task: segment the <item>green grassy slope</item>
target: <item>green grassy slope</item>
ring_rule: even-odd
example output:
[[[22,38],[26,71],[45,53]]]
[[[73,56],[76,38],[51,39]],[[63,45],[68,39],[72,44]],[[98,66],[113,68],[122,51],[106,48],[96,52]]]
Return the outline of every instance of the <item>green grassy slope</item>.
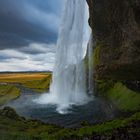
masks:
[[[110,101],[120,110],[125,112],[129,112],[132,111],[130,112],[139,111],[140,109],[140,93],[137,92],[127,88],[125,85],[120,82],[114,82],[111,80],[98,80],[97,87],[99,97],[100,96],[106,97],[105,98]]]
[[[129,89],[121,83],[116,83],[113,88],[110,89],[107,94],[108,98],[121,110],[128,111],[135,111],[140,110],[140,94],[133,91]]]

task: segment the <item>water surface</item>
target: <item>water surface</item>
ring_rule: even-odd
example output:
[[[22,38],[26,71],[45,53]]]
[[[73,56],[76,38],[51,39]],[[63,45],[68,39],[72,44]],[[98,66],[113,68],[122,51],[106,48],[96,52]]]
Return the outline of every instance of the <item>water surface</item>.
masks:
[[[51,124],[55,124],[67,127],[76,127],[80,126],[81,122],[85,121],[91,123],[98,123],[103,121],[112,119],[117,116],[116,110],[115,110],[111,104],[106,103],[103,99],[95,98],[90,102],[84,105],[79,106],[75,105],[72,105],[69,109],[67,114],[61,114],[56,111],[56,107],[55,105],[51,105],[45,104],[43,105],[39,104],[33,101],[41,96],[40,94],[27,89],[22,88],[21,91],[22,92],[21,96],[17,99],[12,101],[5,105],[5,106],[9,106],[15,109],[19,115],[23,116],[27,118],[38,119]]]

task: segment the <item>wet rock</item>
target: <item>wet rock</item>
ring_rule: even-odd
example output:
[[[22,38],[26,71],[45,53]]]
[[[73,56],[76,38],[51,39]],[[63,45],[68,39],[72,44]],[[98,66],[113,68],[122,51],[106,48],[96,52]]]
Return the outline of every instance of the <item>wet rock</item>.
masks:
[[[120,80],[140,80],[140,13],[140,1],[136,0],[87,0],[87,1],[89,5],[90,17],[89,22],[93,32],[93,36],[95,41],[96,41],[96,47],[98,47],[101,49],[98,52],[98,60],[99,64],[96,64],[95,69],[95,74],[97,79],[102,79],[104,78]]]

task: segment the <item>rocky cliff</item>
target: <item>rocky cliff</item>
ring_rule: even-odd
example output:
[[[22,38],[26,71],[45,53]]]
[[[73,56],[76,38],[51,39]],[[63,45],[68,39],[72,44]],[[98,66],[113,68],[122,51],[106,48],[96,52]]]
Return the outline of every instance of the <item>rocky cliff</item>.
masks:
[[[104,96],[108,99],[114,104],[121,110],[126,111],[133,111],[140,110],[140,51],[140,1],[138,0],[86,0],[89,6],[89,10],[90,14],[89,23],[92,29],[94,41],[95,46],[94,47],[93,57],[94,65],[94,75],[96,91],[96,95]]]
[[[95,75],[96,79],[104,79],[127,80],[140,80],[140,13],[140,1],[138,0],[87,0],[89,6],[90,16],[89,22],[93,32],[93,36],[96,42],[96,46],[95,48],[94,55]]]

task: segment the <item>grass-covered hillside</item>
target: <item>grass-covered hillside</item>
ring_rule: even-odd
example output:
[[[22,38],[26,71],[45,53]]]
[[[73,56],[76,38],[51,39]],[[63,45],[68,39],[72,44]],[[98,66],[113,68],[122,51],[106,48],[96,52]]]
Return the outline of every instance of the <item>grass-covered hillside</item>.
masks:
[[[135,112],[140,110],[140,95],[139,91],[136,91],[129,88],[124,84],[122,83],[124,82],[119,81],[115,82],[117,81],[109,80],[97,80],[96,87],[97,85],[97,92],[98,96],[101,96],[105,98],[110,102],[116,106],[120,111],[127,112]]]
[[[0,85],[0,105],[2,105],[7,102],[13,99],[15,99],[19,97],[20,95],[20,89],[15,86],[11,85]]]
[[[0,74],[0,83],[16,84],[21,84],[22,86],[30,88],[34,90],[41,91],[45,90],[49,88],[49,86],[51,79],[51,73],[14,73],[10,74]]]
[[[20,85],[26,88],[32,89],[33,90],[37,92],[44,92],[49,89],[49,87],[51,80],[51,73],[14,73],[6,74],[1,73],[0,76],[0,105],[1,105],[13,99],[15,99],[20,96],[20,88],[16,85]]]

